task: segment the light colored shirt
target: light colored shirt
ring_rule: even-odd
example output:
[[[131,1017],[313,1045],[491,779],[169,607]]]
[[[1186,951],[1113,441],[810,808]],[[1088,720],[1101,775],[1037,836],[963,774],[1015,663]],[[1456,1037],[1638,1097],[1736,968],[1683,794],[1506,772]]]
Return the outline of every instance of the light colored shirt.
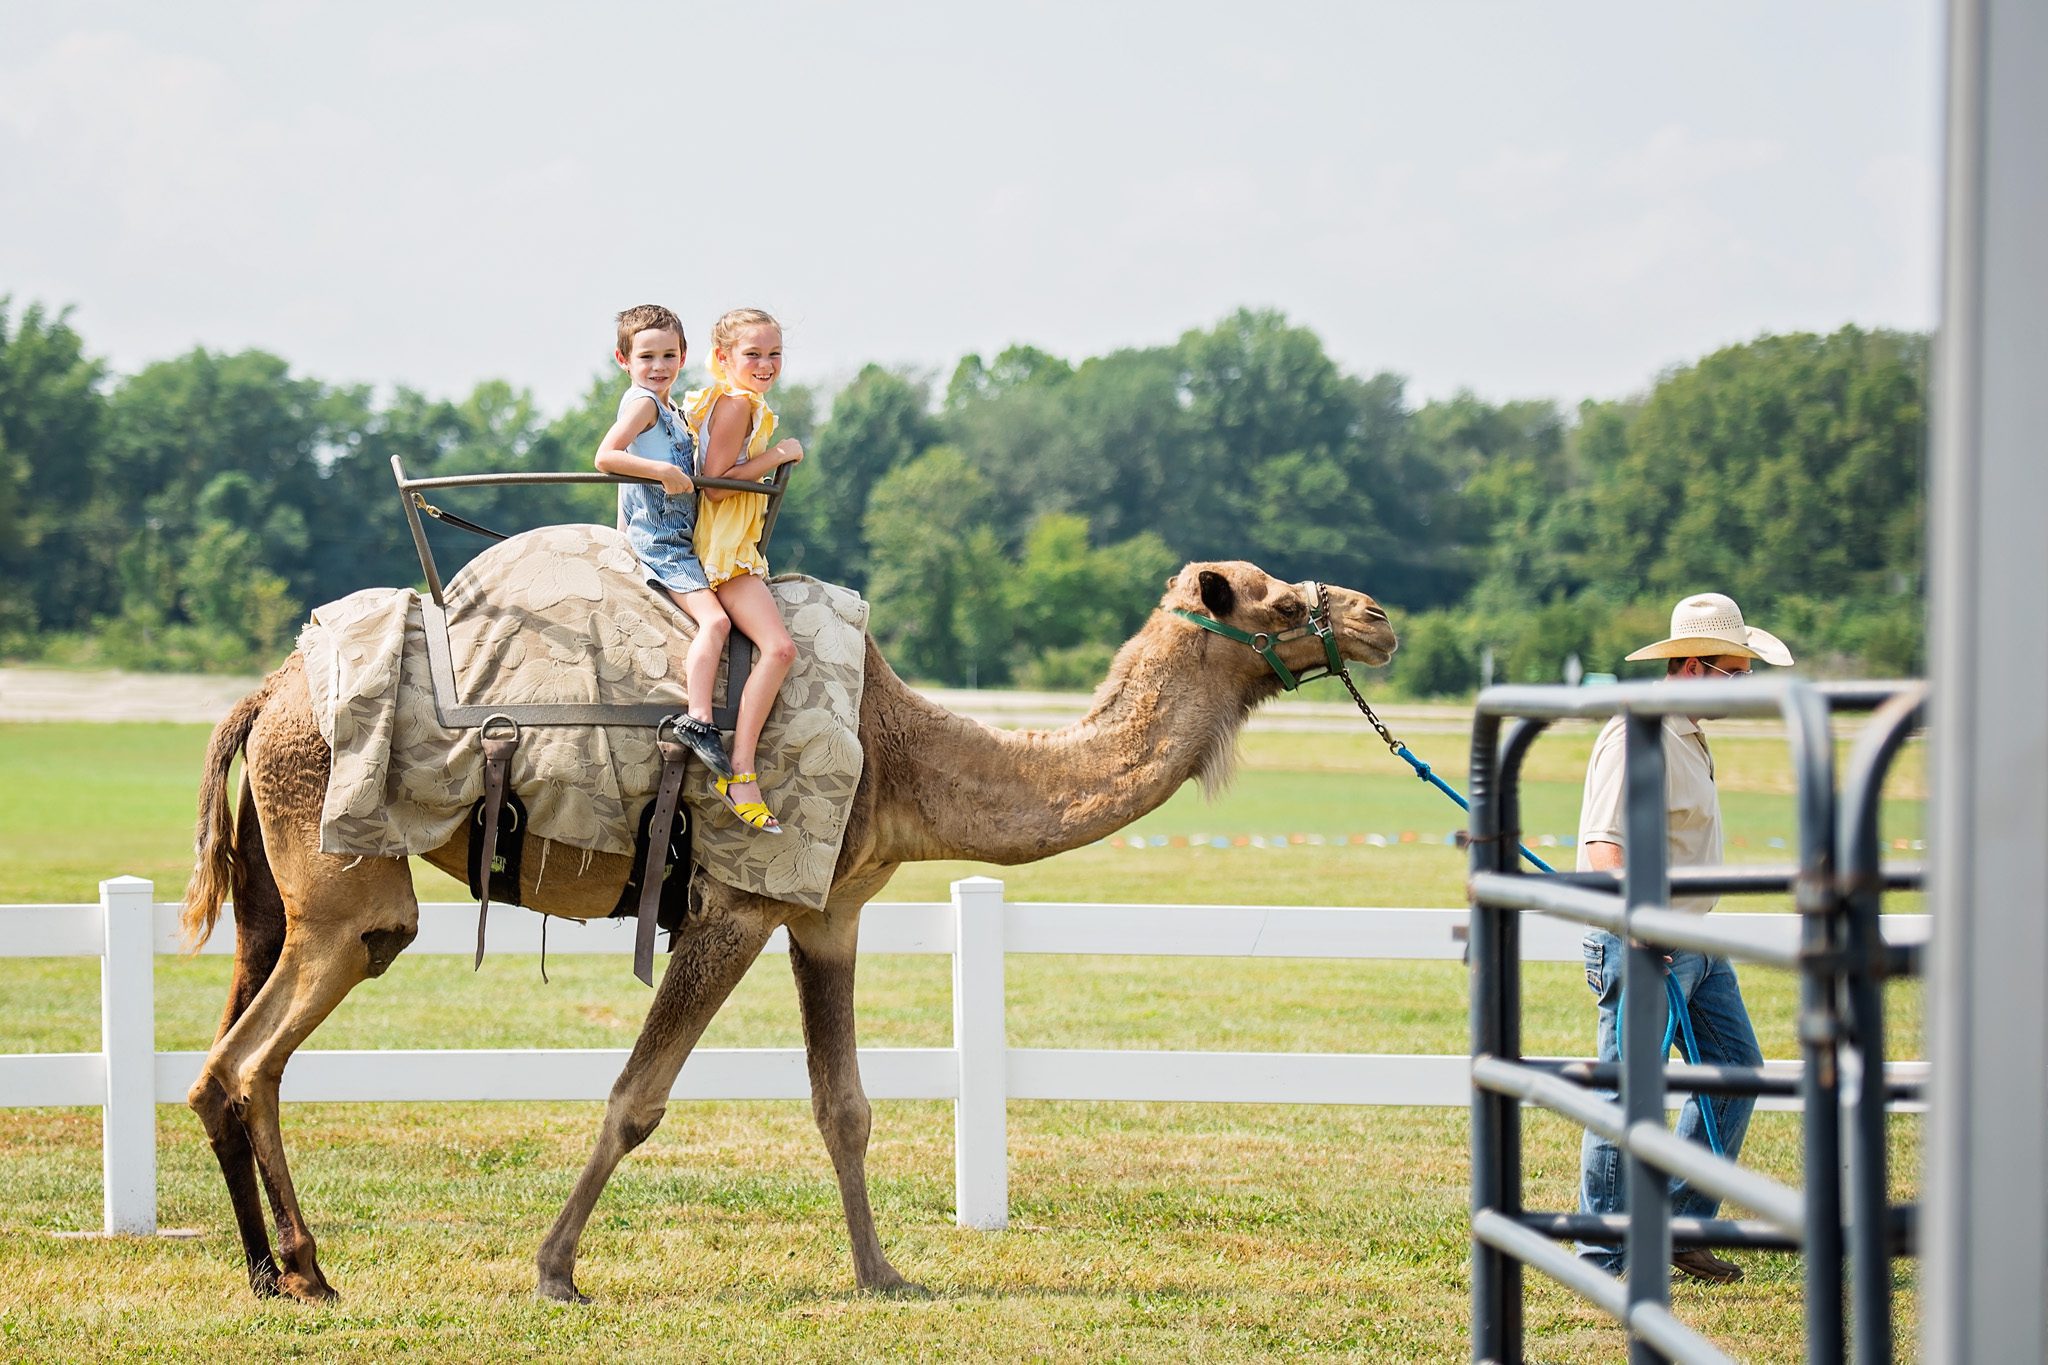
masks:
[[[1722,861],[1722,830],[1712,757],[1699,726],[1688,718],[1675,716],[1663,720],[1667,799],[1668,866],[1718,866]],[[1610,719],[1595,741],[1587,771],[1579,823],[1577,869],[1591,870],[1586,846],[1590,841],[1620,845],[1626,857],[1623,720],[1618,716]],[[1714,908],[1716,896],[1675,898],[1673,908],[1704,913]]]

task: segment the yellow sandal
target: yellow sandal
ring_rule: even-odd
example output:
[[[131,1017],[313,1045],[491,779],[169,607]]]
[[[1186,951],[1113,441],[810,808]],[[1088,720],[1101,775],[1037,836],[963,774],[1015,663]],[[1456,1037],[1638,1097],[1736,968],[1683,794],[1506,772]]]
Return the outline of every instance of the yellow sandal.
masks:
[[[729,796],[729,787],[759,780],[755,772],[735,773],[730,777],[714,779],[714,786],[722,800],[740,821],[757,831],[769,834],[780,834],[782,830],[775,817],[762,801],[736,802]]]

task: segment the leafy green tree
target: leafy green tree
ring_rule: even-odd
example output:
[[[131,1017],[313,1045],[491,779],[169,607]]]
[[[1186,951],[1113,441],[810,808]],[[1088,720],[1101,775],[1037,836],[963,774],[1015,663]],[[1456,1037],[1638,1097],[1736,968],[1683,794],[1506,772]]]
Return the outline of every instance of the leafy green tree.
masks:
[[[391,460],[396,455],[409,477],[425,477],[444,472],[441,461],[464,440],[464,425],[456,406],[401,387],[380,407],[367,388],[353,387],[329,391],[322,399],[320,422],[326,437],[324,478],[319,501],[308,518],[313,581],[304,598],[310,605],[330,601],[365,587],[410,585],[422,582],[422,573],[394,483]],[[428,534],[453,549],[458,532],[434,532]],[[453,496],[444,502],[458,513],[466,508]]]
[[[1013,665],[1045,653],[1084,644],[1115,646],[1136,630],[1157,603],[1165,580],[1180,561],[1158,536],[1149,532],[1112,545],[1091,549],[1087,519],[1071,514],[1052,514],[1041,518],[1031,529],[1009,587],[1010,615],[1015,643]]]
[[[1244,510],[1257,497],[1268,460],[1291,453],[1329,454],[1345,444],[1357,410],[1343,377],[1310,330],[1289,324],[1278,312],[1240,310],[1208,331],[1188,331],[1176,345],[1192,437],[1185,452],[1178,495],[1172,501],[1171,521],[1177,530],[1176,546],[1189,559],[1243,558],[1267,547],[1244,544]]]
[[[871,630],[896,668],[907,675],[956,682],[966,680],[966,658],[959,635],[958,615],[969,575],[970,541],[988,494],[985,483],[956,448],[937,445],[879,480],[867,508],[864,531],[873,566],[868,589],[874,600]]]
[[[1395,622],[1400,647],[1390,666],[1390,678],[1396,690],[1407,697],[1422,698],[1464,695],[1476,689],[1480,681],[1477,653],[1465,638],[1461,618],[1455,613],[1439,611],[1400,615]]]
[[[1014,631],[1009,586],[1014,566],[1005,556],[1001,537],[993,526],[982,524],[968,529],[955,574],[952,632],[958,646],[965,684],[972,687],[1001,683],[1009,677],[1009,653]]]
[[[1126,539],[1091,551],[1091,568],[1100,583],[1105,630],[1099,639],[1117,646],[1140,628],[1158,604],[1168,580],[1182,563],[1157,533],[1147,531]]]
[[[1037,468],[1026,470],[1039,486],[1029,512],[1072,511],[1087,516],[1096,545],[1125,540],[1145,530],[1166,533],[1183,498],[1185,477],[1181,464],[1196,431],[1182,401],[1182,370],[1170,349],[1123,350],[1085,362],[1058,392],[1064,431],[1046,442]]]
[[[870,571],[870,559],[862,539],[865,516],[873,489],[890,470],[907,464],[936,440],[935,428],[925,409],[926,397],[921,387],[902,375],[870,364],[835,398],[828,422],[806,446],[806,458],[795,477],[802,480],[801,491],[793,492],[782,519],[792,524],[783,568],[861,589]]]
[[[1073,368],[1067,361],[1035,347],[1018,345],[1009,347],[986,365],[978,354],[967,354],[956,366],[946,391],[945,410],[950,414],[975,402],[988,402],[1026,388],[1054,388],[1072,376]]]
[[[1793,572],[1802,593],[1840,595],[1917,589],[1921,570],[1918,526],[1923,522],[1925,339],[1849,327],[1826,337],[1803,334],[1772,336],[1720,351],[1663,378],[1630,423],[1624,453],[1594,475],[1588,575],[1606,590],[1639,582],[1658,595],[1679,594],[1711,582],[1745,602],[1764,606],[1789,589]]]
[[[1111,633],[1099,585],[1093,579],[1086,518],[1064,513],[1042,516],[1029,532],[1010,590],[1010,612],[1017,649],[1023,657],[1091,640],[1101,640]]]
[[[104,401],[97,389],[103,373],[100,363],[87,357],[66,310],[53,315],[39,304],[30,304],[15,317],[12,296],[0,296],[0,572],[11,587],[0,610],[0,629],[76,628],[104,609],[117,583],[114,565],[120,522],[105,520],[109,509],[95,507],[103,476]]]
[[[326,390],[316,381],[292,377],[284,360],[257,350],[228,355],[195,350],[182,357],[149,366],[116,388],[108,403],[107,487],[131,525],[139,520],[154,530],[174,566],[180,566],[202,527],[201,496],[222,473],[242,475],[248,495],[237,497],[238,513],[251,517],[255,560],[247,567],[274,572],[286,581],[293,596],[309,599],[317,584],[309,512],[323,508],[323,460],[329,445],[321,422]]]

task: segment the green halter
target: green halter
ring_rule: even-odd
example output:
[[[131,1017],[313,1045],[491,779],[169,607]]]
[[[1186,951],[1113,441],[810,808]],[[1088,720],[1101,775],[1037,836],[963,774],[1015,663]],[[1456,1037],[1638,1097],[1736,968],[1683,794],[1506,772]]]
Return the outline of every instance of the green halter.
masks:
[[[1284,690],[1295,691],[1301,683],[1344,673],[1344,664],[1339,654],[1334,630],[1331,625],[1324,586],[1321,582],[1314,582],[1314,603],[1306,625],[1275,634],[1267,632],[1249,633],[1205,615],[1183,609],[1172,609],[1175,614],[1210,632],[1249,646],[1263,658],[1279,679]],[[1319,638],[1324,646],[1325,660],[1319,671],[1306,671],[1297,677],[1280,659],[1276,646],[1311,635]]]

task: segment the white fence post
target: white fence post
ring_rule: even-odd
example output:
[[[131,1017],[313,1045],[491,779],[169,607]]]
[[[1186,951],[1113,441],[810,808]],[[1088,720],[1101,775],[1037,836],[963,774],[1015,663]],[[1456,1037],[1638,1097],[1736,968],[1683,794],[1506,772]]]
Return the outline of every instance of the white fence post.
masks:
[[[1005,946],[1003,882],[977,876],[952,883],[957,937],[953,962],[954,1043],[960,1076],[955,1107],[956,1223],[962,1227],[997,1230],[1007,1227],[1007,1043],[1005,1019]]]
[[[102,1049],[105,1078],[103,1118],[103,1212],[105,1234],[154,1235],[157,1229],[156,1191],[153,882],[124,875],[100,882],[104,942],[102,962]]]

